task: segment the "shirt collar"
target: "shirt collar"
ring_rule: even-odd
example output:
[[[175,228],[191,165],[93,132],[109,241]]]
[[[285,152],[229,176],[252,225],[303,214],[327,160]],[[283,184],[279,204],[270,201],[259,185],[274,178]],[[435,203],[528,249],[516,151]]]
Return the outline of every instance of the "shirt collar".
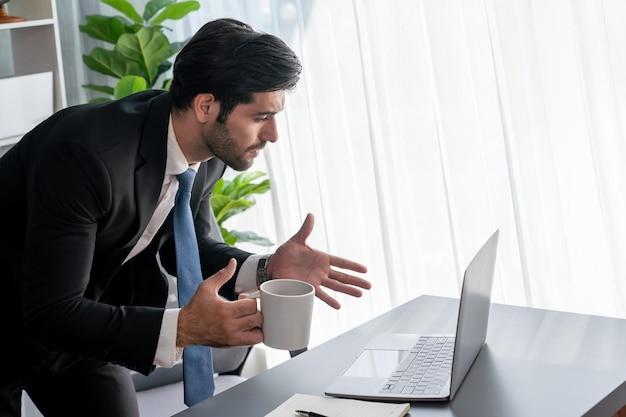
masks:
[[[189,165],[178,143],[173,127],[172,118],[170,113],[168,127],[167,148],[166,171],[165,170],[166,177],[180,174],[184,172],[189,168],[193,169],[197,172],[201,163],[196,163],[192,165]]]

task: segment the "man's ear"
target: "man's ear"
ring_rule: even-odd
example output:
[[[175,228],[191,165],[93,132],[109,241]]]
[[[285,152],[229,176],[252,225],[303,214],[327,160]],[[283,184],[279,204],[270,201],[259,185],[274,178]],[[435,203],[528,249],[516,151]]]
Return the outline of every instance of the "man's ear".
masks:
[[[220,107],[219,104],[211,93],[200,93],[195,96],[193,103],[194,112],[199,122],[203,123],[212,122],[216,120],[218,116]]]

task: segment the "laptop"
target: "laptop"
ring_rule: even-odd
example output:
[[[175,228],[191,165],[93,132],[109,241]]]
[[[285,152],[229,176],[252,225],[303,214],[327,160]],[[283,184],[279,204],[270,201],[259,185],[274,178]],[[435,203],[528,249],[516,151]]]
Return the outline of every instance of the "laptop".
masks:
[[[326,395],[340,397],[360,399],[399,401],[445,401],[453,398],[485,342],[488,324],[493,279],[499,234],[497,229],[474,257],[465,270],[460,298],[456,334],[391,334],[387,333],[374,335],[347,369],[330,384],[325,391]]]

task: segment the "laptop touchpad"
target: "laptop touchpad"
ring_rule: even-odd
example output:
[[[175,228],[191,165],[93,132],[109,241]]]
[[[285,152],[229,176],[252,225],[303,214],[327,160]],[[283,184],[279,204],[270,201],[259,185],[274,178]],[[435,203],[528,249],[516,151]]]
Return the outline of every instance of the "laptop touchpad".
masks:
[[[387,378],[398,365],[408,354],[409,350],[368,349],[367,349],[366,348],[345,372],[343,376],[377,378],[375,377]]]

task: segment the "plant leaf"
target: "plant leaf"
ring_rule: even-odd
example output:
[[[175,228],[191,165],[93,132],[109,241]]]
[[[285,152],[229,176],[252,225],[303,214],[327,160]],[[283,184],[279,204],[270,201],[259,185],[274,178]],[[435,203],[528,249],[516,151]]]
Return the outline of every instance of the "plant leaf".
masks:
[[[215,191],[211,197],[211,203],[212,209],[214,213],[219,224],[221,224],[220,218],[220,214],[231,200],[227,196],[220,194],[215,194]]]
[[[139,23],[131,25],[132,33],[136,33],[140,30],[145,27],[143,24]]]
[[[111,101],[111,99],[103,97],[99,97],[88,100],[88,103],[99,103]]]
[[[240,173],[234,180],[242,184],[247,184],[255,180],[256,179],[261,178],[267,175],[267,174],[261,171],[247,171]]]
[[[225,180],[224,190],[223,193],[227,195],[230,195],[238,188],[249,183],[254,180],[261,177],[265,176],[266,174],[260,171],[253,171],[249,172],[247,171],[241,173],[236,176],[231,180]]]
[[[231,246],[234,246],[237,240],[237,239],[231,232],[226,229],[220,226],[220,230],[225,243]]]
[[[137,63],[147,75],[148,85],[153,86],[158,74],[158,68],[160,63],[170,57],[170,43],[166,36],[162,33],[149,28],[142,28],[135,34],[125,34],[120,37],[115,48],[121,55]]]
[[[124,77],[117,83],[115,87],[114,94],[115,99],[123,98],[136,92],[142,91],[148,89],[148,86],[145,78],[139,76],[133,75],[129,75]]]
[[[257,194],[262,194],[270,190],[270,182],[268,178],[260,183],[252,183],[239,187],[228,196],[234,199],[242,198],[252,199],[252,195]]]
[[[229,233],[235,237],[237,242],[242,242],[252,243],[261,246],[272,246],[274,243],[268,239],[259,235],[254,232],[250,231],[242,231],[242,232],[235,230],[231,230]]]
[[[197,1],[193,0],[188,1],[184,1],[177,3],[171,4],[165,7],[156,17],[148,22],[153,25],[157,25],[168,19],[173,20],[177,20],[182,18],[191,12],[199,9],[200,5]]]
[[[82,85],[82,87],[90,90],[112,95],[114,94],[114,88],[113,88],[109,86],[103,86],[91,84],[84,84],[86,85]]]
[[[222,176],[216,183],[213,189],[213,194],[223,194],[224,180],[224,179]]]
[[[114,77],[119,79],[126,75],[142,75],[140,67],[135,63],[126,59],[116,51],[107,50],[96,46],[89,55],[83,55],[83,61],[89,69]]]
[[[158,79],[159,76],[165,73],[171,68],[172,64],[172,63],[168,61],[164,61],[158,66],[156,75],[155,80]]]
[[[172,3],[176,0],[151,0],[146,3],[143,14],[143,20],[147,22],[160,10]]]
[[[182,49],[187,42],[188,44],[189,39],[186,40],[182,42],[175,42],[171,43],[171,52],[172,56],[174,55]]]
[[[100,0],[105,4],[106,4],[117,10],[126,16],[135,23],[142,23],[143,19],[129,1],[125,0]]]
[[[247,210],[255,204],[242,199],[240,200],[232,200],[227,203],[220,211],[216,216],[219,225],[221,224],[233,216]]]
[[[80,32],[87,34],[89,37],[107,42],[113,44],[115,44],[120,36],[125,33],[133,33],[131,22],[119,16],[114,17],[110,17],[98,15],[86,16],[86,25],[79,25]]]

